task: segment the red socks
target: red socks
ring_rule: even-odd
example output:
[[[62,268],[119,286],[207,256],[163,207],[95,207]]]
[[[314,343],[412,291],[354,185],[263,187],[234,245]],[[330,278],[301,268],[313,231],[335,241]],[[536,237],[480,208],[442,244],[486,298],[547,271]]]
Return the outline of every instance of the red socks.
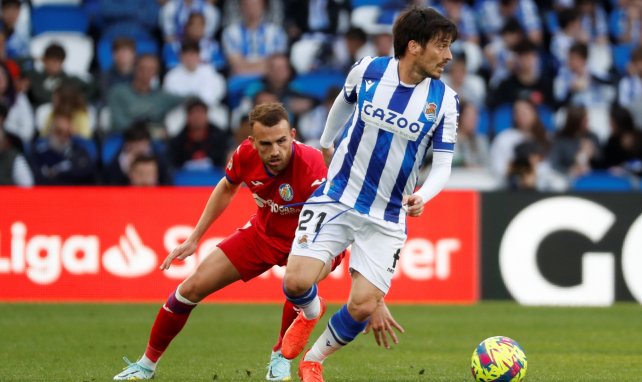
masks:
[[[193,308],[197,305],[179,301],[176,297],[177,292],[172,292],[168,300],[160,309],[151,330],[150,338],[144,355],[155,363],[160,358],[176,335],[182,330]]]
[[[292,323],[297,316],[298,312],[293,304],[289,300],[285,300],[284,307],[283,305],[282,320],[281,329],[277,343],[274,345],[273,350],[275,352],[280,350],[282,343],[282,339],[285,333]]]

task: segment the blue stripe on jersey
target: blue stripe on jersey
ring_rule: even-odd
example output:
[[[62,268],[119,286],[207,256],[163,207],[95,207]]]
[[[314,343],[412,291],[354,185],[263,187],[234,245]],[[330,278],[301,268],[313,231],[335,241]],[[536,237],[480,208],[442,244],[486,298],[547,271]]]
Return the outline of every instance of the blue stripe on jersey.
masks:
[[[402,204],[403,193],[409,177],[417,160],[421,160],[423,158],[417,158],[417,154],[419,147],[425,136],[432,128],[432,124],[428,122],[426,117],[423,112],[420,119],[424,123],[424,127],[418,139],[414,142],[409,141],[407,145],[401,167],[384,214],[384,219],[388,221],[399,222],[399,216]],[[435,115],[438,117],[445,92],[445,87],[444,83],[438,80],[431,80],[429,86],[426,104],[433,103],[437,105],[437,109]],[[444,115],[439,125],[443,125]]]
[[[339,171],[331,182],[327,195],[336,200],[340,199],[347,185],[354,159],[362,137],[365,125],[364,121],[358,119],[350,136],[346,153]],[[365,100],[371,101],[382,77],[392,57],[379,57],[371,61],[362,77],[362,83],[359,88],[358,99],[358,109],[354,112],[359,114]],[[366,92],[365,83],[366,79],[374,82]]]
[[[373,152],[369,162],[362,187],[354,208],[358,211],[365,214],[369,214],[371,206],[375,199],[380,179],[384,169],[394,134],[380,128]],[[399,84],[395,90],[389,102],[388,109],[403,115],[404,112],[415,89],[406,87]]]

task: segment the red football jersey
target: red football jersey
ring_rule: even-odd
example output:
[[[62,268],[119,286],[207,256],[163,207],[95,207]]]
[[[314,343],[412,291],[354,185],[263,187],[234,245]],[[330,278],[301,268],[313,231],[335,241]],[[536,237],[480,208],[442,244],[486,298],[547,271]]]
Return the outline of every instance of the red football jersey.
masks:
[[[226,168],[226,177],[229,182],[236,184],[243,182],[249,187],[258,206],[257,213],[250,218],[251,223],[256,226],[258,232],[273,244],[275,248],[284,252],[289,252],[291,247],[298,221],[298,217],[305,201],[310,197],[313,192],[325,179],[327,171],[321,151],[296,141],[293,142],[292,157],[287,167],[277,175],[269,173],[256,150],[250,141],[247,139],[240,144]]]

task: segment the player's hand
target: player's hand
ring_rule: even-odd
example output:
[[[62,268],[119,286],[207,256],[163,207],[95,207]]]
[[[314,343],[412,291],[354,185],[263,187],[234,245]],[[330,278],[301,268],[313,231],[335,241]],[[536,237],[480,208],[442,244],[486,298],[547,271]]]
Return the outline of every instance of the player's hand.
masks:
[[[321,148],[321,149],[324,159],[326,166],[329,166],[330,163],[334,154],[335,149],[333,144],[331,147],[327,148]]]
[[[424,209],[424,205],[422,197],[413,193],[412,195],[408,195],[404,196],[402,204],[407,207],[407,214],[412,217],[418,217],[423,213]]]
[[[188,257],[195,253],[197,247],[197,243],[187,240],[178,246],[173,250],[170,253],[163,262],[160,267],[161,270],[165,270],[169,269],[172,262],[175,259],[183,260]]]
[[[390,349],[390,343],[388,337],[389,335],[394,344],[398,344],[398,339],[394,329],[395,329],[401,333],[405,332],[404,328],[395,321],[386,305],[382,300],[376,309],[370,317],[367,325],[363,333],[366,334],[372,331],[374,335],[376,343],[380,346],[383,345],[386,349]]]

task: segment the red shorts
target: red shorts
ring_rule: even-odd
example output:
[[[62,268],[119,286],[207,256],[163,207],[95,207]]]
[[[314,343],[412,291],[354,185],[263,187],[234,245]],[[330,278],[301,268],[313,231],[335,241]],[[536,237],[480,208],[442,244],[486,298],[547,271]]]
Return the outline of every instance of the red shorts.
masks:
[[[246,282],[260,275],[271,268],[275,265],[282,266],[286,265],[289,253],[280,251],[274,248],[264,239],[260,237],[256,230],[255,226],[252,225],[239,229],[217,245],[224,253],[240,274],[242,280]],[[333,258],[332,271],[340,264],[346,253],[345,251]]]

